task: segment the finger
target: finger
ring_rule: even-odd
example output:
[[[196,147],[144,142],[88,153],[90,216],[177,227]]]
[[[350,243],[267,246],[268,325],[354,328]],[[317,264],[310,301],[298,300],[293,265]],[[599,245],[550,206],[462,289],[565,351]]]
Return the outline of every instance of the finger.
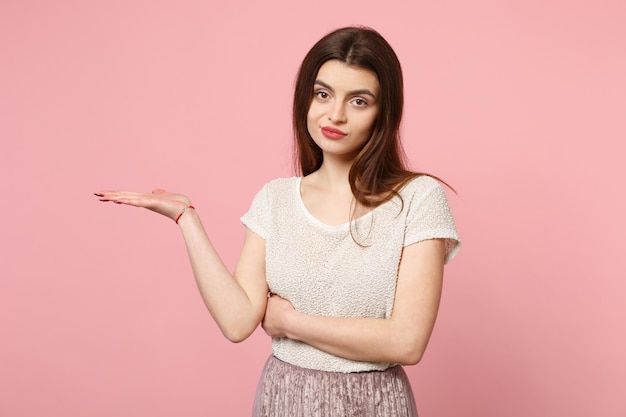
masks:
[[[150,197],[146,197],[144,194],[140,196],[122,196],[112,201],[119,204],[129,205],[132,206],[149,208],[154,206],[154,199]]]
[[[153,190],[152,193],[153,194],[166,194],[167,192],[166,190],[158,188],[158,189]]]
[[[105,191],[101,191],[103,192],[95,193],[99,198],[100,201],[105,202],[113,202],[118,204],[122,204],[135,206],[140,207],[151,207],[154,203],[154,197],[150,194],[131,192]]]
[[[148,194],[136,192],[124,191],[102,190],[94,194],[99,197],[109,199],[132,198],[141,198],[147,196]]]
[[[99,197],[99,200],[104,202],[109,201],[113,201],[119,198],[119,194],[120,193],[111,191],[105,190],[97,192],[93,194],[98,197]]]

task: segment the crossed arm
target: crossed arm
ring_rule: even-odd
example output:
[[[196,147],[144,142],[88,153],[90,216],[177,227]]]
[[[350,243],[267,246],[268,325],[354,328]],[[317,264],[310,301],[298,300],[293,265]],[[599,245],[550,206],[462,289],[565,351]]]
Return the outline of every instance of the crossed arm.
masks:
[[[416,364],[422,357],[433,329],[441,296],[445,250],[443,239],[434,239],[420,242],[409,246],[404,249],[399,269],[396,292],[392,314],[389,319],[367,318],[345,318],[314,316],[295,311],[289,302],[273,295],[268,301],[263,326],[267,334],[278,337],[286,337],[301,341],[331,354],[353,360],[407,364]]]
[[[389,319],[364,318],[342,318],[315,316],[297,312],[288,301],[276,296],[267,297],[268,289],[265,277],[265,240],[248,229],[240,257],[233,275],[225,266],[210,241],[195,210],[186,210],[178,223],[184,238],[196,282],[207,308],[226,338],[236,343],[247,338],[261,322],[267,335],[298,340],[335,355],[353,360],[410,364],[419,362],[427,345],[436,319],[441,293],[445,248],[441,239],[426,240],[404,248],[399,269],[393,312]],[[189,203],[189,198],[156,189],[152,194],[112,191],[102,191],[96,194],[101,200],[145,208],[175,220]]]

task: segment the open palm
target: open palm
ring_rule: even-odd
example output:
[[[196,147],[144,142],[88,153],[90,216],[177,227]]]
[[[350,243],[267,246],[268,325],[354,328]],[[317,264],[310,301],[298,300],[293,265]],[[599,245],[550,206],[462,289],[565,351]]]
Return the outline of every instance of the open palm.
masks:
[[[124,191],[104,190],[94,193],[102,202],[109,202],[145,208],[170,218],[174,221],[178,217],[182,210],[190,205],[190,200],[187,196],[180,194],[168,192],[162,189],[156,189],[150,193],[144,193],[128,191]]]

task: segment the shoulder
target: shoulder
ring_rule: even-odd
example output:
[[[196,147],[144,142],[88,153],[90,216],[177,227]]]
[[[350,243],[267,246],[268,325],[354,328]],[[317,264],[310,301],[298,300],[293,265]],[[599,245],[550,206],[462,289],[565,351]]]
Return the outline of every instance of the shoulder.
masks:
[[[277,187],[279,187],[287,185],[292,185],[301,180],[301,177],[294,176],[292,177],[284,177],[276,178],[265,184],[267,185]]]
[[[422,197],[426,197],[432,193],[443,193],[445,196],[445,190],[441,183],[436,179],[428,175],[418,175],[407,182],[398,192],[403,199],[407,198],[412,199]]]
[[[286,200],[290,196],[296,193],[297,188],[300,181],[300,177],[291,177],[287,178],[277,178],[265,183],[257,193],[254,199],[266,205],[271,205],[276,201]]]
[[[299,177],[287,177],[285,178],[277,178],[272,180],[268,182],[262,187],[261,191],[271,194],[286,192],[286,191],[291,190],[300,182],[301,178]]]
[[[272,217],[275,217],[276,213],[289,208],[293,205],[294,198],[289,196],[297,194],[294,192],[299,177],[293,177],[291,178],[280,178],[272,180],[263,185],[261,189],[255,195],[248,211],[241,217],[241,221],[250,229],[265,239],[270,235]]]

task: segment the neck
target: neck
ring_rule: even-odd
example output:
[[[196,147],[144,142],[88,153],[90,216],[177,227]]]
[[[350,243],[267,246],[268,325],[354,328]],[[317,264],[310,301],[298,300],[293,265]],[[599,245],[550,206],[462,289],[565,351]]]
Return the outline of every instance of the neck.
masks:
[[[319,180],[324,182],[329,189],[333,189],[337,191],[349,191],[351,194],[348,177],[353,160],[342,160],[337,158],[325,157],[323,162],[317,173]]]

